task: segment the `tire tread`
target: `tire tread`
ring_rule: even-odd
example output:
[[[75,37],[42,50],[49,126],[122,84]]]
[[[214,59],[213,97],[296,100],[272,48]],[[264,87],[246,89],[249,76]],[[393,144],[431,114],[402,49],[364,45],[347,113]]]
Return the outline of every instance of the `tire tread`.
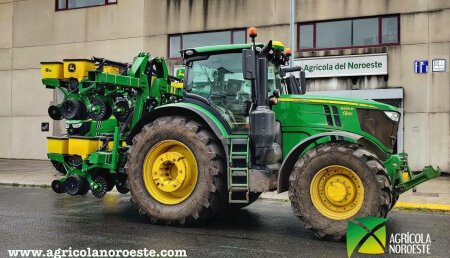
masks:
[[[128,183],[130,190],[132,203],[136,205],[140,214],[149,216],[151,223],[164,223],[168,225],[178,225],[191,224],[206,220],[216,215],[220,208],[225,202],[222,197],[227,195],[223,193],[225,184],[222,182],[225,176],[223,176],[225,165],[223,150],[214,135],[202,124],[196,121],[180,116],[175,116],[171,117],[161,117],[146,125],[142,129],[132,140],[133,144],[128,150],[126,168],[128,173],[138,173],[141,169],[138,167],[142,165],[138,161],[139,152],[136,147],[145,144],[149,136],[159,132],[164,132],[163,128],[169,126],[173,126],[178,129],[171,133],[182,133],[199,139],[205,146],[208,151],[206,155],[208,159],[207,169],[211,177],[208,189],[209,194],[207,198],[203,198],[205,201],[197,200],[198,204],[192,203],[188,199],[178,205],[189,205],[192,210],[188,216],[181,217],[177,217],[177,214],[163,218],[157,216],[158,212],[155,205],[150,202],[145,202],[146,195],[148,193],[138,190],[138,184],[137,180],[142,180],[142,176],[128,176]]]
[[[294,213],[303,223],[306,229],[308,229],[314,233],[318,238],[326,238],[335,241],[339,241],[343,240],[346,232],[326,233],[330,231],[326,223],[320,223],[318,219],[311,221],[305,215],[305,209],[303,208],[303,200],[298,200],[296,191],[297,191],[296,183],[301,175],[302,168],[306,166],[314,160],[317,156],[334,150],[340,152],[344,155],[350,154],[360,159],[366,166],[370,168],[375,175],[377,182],[379,197],[378,210],[375,215],[379,217],[385,217],[390,209],[393,199],[392,185],[386,170],[377,156],[367,150],[356,144],[344,142],[337,142],[322,144],[312,149],[300,158],[295,164],[294,169],[289,178],[289,197]],[[321,227],[313,226],[318,224],[323,226]],[[369,179],[360,178],[363,180],[371,180]]]

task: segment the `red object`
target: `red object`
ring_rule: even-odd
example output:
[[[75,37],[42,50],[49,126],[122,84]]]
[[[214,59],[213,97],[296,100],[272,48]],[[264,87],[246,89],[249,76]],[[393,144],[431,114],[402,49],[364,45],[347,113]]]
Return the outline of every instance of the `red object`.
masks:
[[[278,99],[276,97],[272,97],[271,99],[270,97],[270,102],[274,105],[278,104]]]
[[[250,27],[248,31],[249,36],[252,37],[252,38],[257,36],[257,31],[255,27]]]
[[[290,48],[286,48],[285,51],[285,55],[287,56],[291,56],[292,52]]]

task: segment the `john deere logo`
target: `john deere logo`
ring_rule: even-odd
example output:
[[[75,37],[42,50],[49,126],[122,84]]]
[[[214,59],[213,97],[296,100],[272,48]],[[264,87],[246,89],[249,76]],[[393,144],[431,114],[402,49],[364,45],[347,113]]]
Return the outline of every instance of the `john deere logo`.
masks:
[[[75,72],[76,70],[76,65],[74,63],[70,63],[68,66],[68,71],[71,72]]]
[[[176,72],[176,77],[181,78],[179,79],[183,79],[185,74],[185,69],[178,69]]]
[[[348,222],[347,235],[347,249],[348,257],[352,257],[351,256],[356,249],[359,253],[366,254],[381,254],[385,253],[386,241],[386,224],[387,220],[382,218],[370,217],[365,217],[363,218],[357,218],[354,220]]]

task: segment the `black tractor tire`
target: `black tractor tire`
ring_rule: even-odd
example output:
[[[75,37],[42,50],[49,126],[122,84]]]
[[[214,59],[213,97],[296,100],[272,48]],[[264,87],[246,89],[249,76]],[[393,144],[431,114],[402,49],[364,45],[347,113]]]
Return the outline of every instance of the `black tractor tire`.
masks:
[[[64,175],[67,173],[67,172],[63,164],[62,163],[51,160],[51,162],[54,168],[59,172]]]
[[[237,209],[241,209],[246,207],[250,205],[256,201],[257,201],[260,196],[263,193],[257,192],[250,192],[249,195],[249,203],[228,203],[228,208],[236,210]]]
[[[346,232],[348,221],[356,217],[363,217],[367,216],[380,217],[386,217],[393,201],[392,186],[385,168],[375,155],[358,145],[344,142],[326,143],[318,146],[310,150],[297,161],[291,174],[289,180],[289,198],[295,215],[303,222],[304,226],[315,234],[318,238],[327,238],[336,241],[340,241],[344,239]],[[362,205],[359,209],[356,214],[349,218],[343,219],[336,219],[330,218],[322,214],[313,204],[311,194],[311,184],[315,175],[322,169],[334,165],[344,166],[354,171],[361,180],[364,188],[364,197]]]
[[[225,178],[226,169],[224,152],[219,142],[209,128],[199,122],[180,116],[160,117],[143,127],[140,133],[133,138],[133,144],[129,150],[126,166],[128,177],[127,183],[132,196],[132,202],[137,205],[141,214],[147,214],[150,218],[152,223],[162,223],[176,225],[190,224],[206,220],[215,216],[226,203],[227,191]],[[146,155],[154,145],[165,140],[176,140],[187,146],[195,157],[197,165],[197,180],[196,185],[191,194],[183,201],[177,204],[167,205],[156,200],[145,187],[143,176],[143,165]]]

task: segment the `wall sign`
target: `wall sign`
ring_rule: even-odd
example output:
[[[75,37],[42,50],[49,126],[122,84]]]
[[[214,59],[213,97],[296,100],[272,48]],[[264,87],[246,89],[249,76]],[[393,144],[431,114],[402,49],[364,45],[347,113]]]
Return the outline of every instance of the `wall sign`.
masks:
[[[432,71],[435,72],[445,72],[446,70],[446,59],[433,59],[432,62]]]
[[[428,72],[428,60],[416,60],[414,63],[414,67],[415,73],[420,74],[424,74]]]
[[[41,132],[48,132],[49,130],[49,122],[42,122],[41,125]]]
[[[305,71],[307,78],[333,77],[354,76],[379,75],[387,75],[387,54],[383,53],[384,54],[353,55],[330,57],[302,58],[295,60],[295,66],[302,66]]]

